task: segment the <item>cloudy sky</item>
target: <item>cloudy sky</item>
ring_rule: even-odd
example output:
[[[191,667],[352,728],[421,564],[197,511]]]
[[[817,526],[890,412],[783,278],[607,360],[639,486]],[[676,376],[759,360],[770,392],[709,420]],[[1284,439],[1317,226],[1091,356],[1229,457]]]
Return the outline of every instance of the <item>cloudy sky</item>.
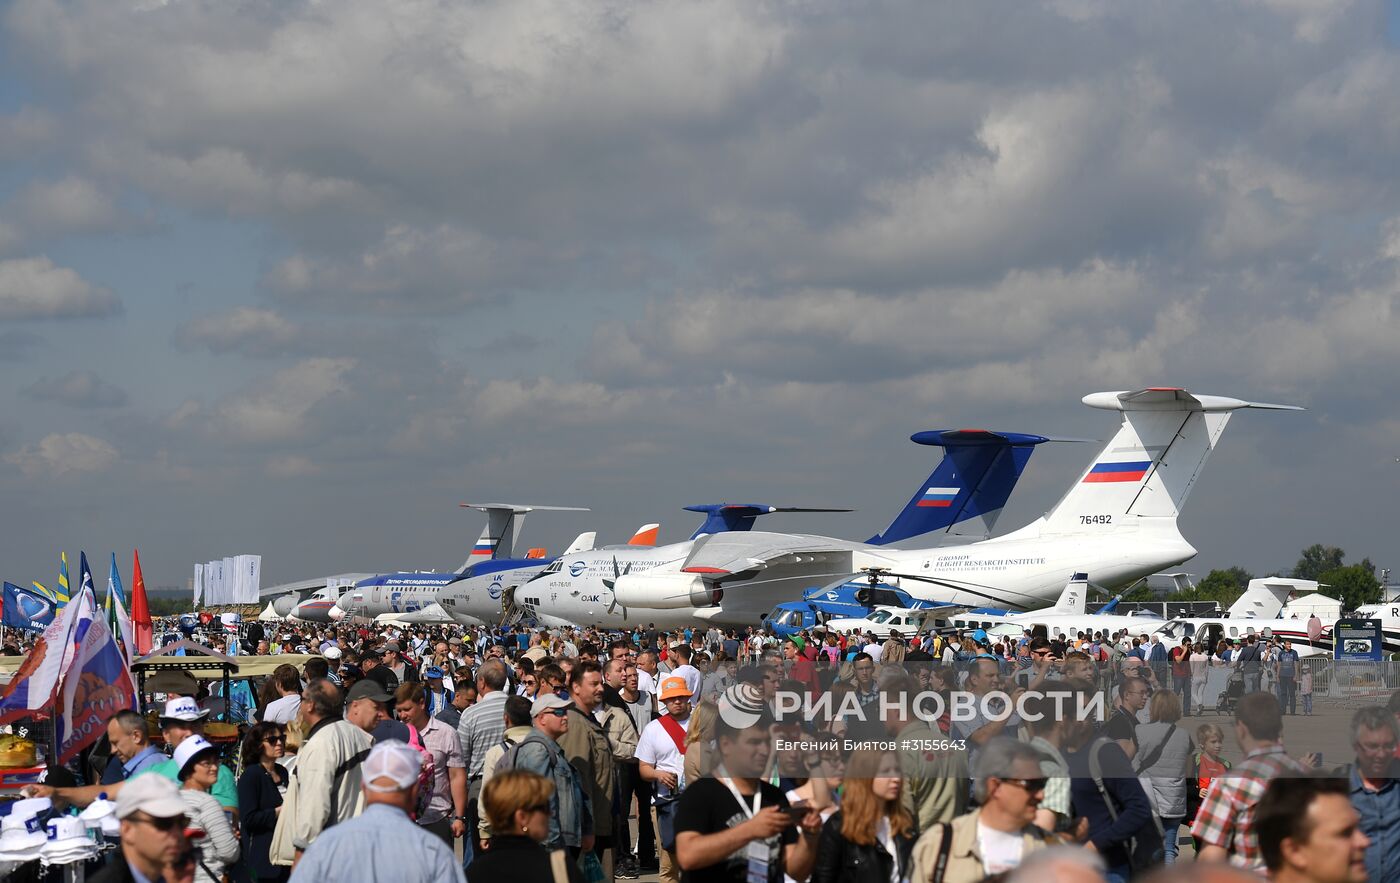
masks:
[[[962,425],[1106,439],[1117,419],[1078,404],[1086,392],[1154,385],[1308,406],[1307,413],[1243,413],[1232,424],[1181,520],[1199,571],[1237,563],[1260,572],[1291,564],[1301,546],[1321,540],[1392,565],[1400,444],[1400,16],[1379,0],[1262,0],[1152,4],[1091,0],[883,0],[341,0],[10,0],[0,11],[0,566],[9,581],[51,578],[59,548],[98,558],[139,545],[150,585],[184,584],[196,560],[260,552],[265,584],[343,571],[457,566],[482,525],[462,499],[591,506],[593,514],[535,515],[525,539],[556,549],[586,528],[619,543],[642,521],[661,520],[664,539],[684,537],[696,521],[683,504],[728,500],[858,508],[853,515],[774,518],[769,526],[862,539],[883,526],[937,459],[908,434]],[[1039,453],[1001,524],[1014,527],[1045,510],[1094,453],[1085,445]]]

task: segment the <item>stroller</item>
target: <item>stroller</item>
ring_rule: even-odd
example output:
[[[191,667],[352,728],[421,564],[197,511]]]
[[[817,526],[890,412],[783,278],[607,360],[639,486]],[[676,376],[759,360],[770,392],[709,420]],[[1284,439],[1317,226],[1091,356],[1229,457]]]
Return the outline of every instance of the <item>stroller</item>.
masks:
[[[1237,669],[1231,671],[1225,686],[1217,700],[1216,710],[1221,713],[1228,714],[1233,714],[1239,701],[1245,692],[1245,683],[1243,673]]]

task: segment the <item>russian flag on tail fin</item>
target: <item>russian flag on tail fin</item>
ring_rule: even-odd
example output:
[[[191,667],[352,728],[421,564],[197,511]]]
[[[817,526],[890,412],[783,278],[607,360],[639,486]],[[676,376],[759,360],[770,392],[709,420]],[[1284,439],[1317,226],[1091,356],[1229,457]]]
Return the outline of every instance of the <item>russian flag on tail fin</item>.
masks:
[[[1139,461],[1099,463],[1092,467],[1083,480],[1084,483],[1130,482],[1140,482],[1152,465],[1152,460]]]
[[[954,525],[964,524],[968,529],[959,532],[985,535],[990,533],[995,520],[1005,505],[1035,447],[1052,439],[1043,436],[973,429],[925,431],[910,436],[915,443],[944,448],[944,458],[886,530],[867,541],[875,545],[885,545],[936,531],[952,532]]]
[[[951,506],[961,490],[960,488],[928,487],[921,498],[915,506],[922,508],[946,508]]]
[[[489,524],[482,532],[469,554],[469,563],[478,561],[487,560],[493,557],[499,540],[491,535]]]

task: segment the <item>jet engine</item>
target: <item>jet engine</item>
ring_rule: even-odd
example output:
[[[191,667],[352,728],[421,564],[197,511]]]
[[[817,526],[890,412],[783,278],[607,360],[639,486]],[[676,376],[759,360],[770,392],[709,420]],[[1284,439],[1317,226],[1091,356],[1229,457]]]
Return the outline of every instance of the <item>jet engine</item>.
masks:
[[[621,606],[659,609],[706,608],[720,605],[723,595],[723,590],[714,579],[707,579],[705,575],[680,572],[659,573],[650,571],[637,574],[625,574],[617,578],[614,591],[617,602]]]

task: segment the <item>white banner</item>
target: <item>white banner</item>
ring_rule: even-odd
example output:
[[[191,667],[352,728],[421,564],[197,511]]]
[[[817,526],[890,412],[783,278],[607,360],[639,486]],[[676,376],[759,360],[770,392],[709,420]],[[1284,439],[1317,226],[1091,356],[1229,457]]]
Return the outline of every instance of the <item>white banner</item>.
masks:
[[[261,555],[239,555],[234,560],[237,577],[231,588],[230,604],[256,604],[259,600]]]
[[[217,606],[223,604],[224,586],[224,569],[222,559],[209,562],[206,566],[206,597],[208,606]]]
[[[240,555],[210,561],[195,565],[194,594],[196,606],[202,596],[205,607],[258,604],[261,585],[261,555]]]
[[[238,573],[237,563],[235,557],[225,557],[223,561],[223,599],[221,603],[226,605],[234,603],[234,599],[237,593]]]

